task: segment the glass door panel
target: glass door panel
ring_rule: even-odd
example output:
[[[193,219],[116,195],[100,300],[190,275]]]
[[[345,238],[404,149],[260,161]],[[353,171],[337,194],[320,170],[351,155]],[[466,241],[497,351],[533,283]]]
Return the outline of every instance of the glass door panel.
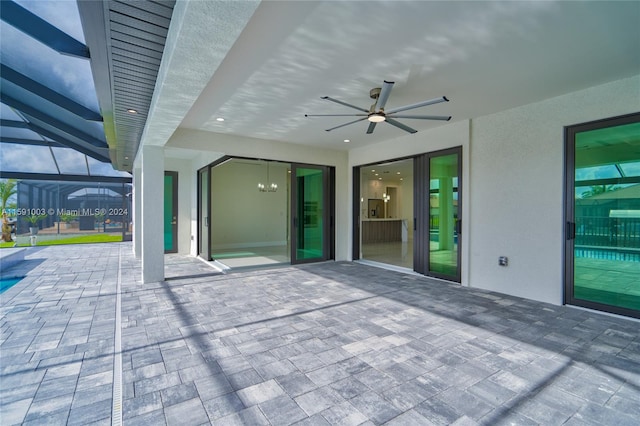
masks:
[[[565,291],[567,303],[633,316],[640,317],[640,125],[640,114],[634,118],[629,116],[570,127],[567,133],[567,196],[567,249]]]
[[[178,172],[165,172],[164,179],[164,249],[165,253],[176,253],[177,251],[177,186]]]
[[[327,259],[327,211],[326,207],[327,199],[327,169],[324,167],[292,165],[292,215],[292,252],[291,257],[292,263],[300,263]]]
[[[198,176],[199,176],[198,187],[199,191],[198,208],[198,255],[205,260],[210,260],[209,224],[209,168],[207,167],[204,169],[199,171]]]
[[[428,271],[434,275],[440,275],[456,279],[459,275],[459,195],[458,191],[459,175],[459,153],[454,153],[445,155],[434,156],[429,158],[429,235],[428,258]]]

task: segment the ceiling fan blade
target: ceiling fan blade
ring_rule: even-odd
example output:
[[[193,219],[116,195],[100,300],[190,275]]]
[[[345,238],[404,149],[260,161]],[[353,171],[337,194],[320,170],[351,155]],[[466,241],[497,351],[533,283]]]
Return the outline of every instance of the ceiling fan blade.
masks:
[[[385,80],[380,93],[377,100],[376,107],[378,110],[382,110],[386,104],[392,88],[393,88],[394,82],[390,82]]]
[[[453,117],[449,116],[445,116],[425,115],[406,115],[402,114],[398,115],[397,114],[393,114],[392,118],[416,119],[433,120],[437,120],[448,121]],[[387,118],[388,120],[388,115]]]
[[[367,114],[305,114],[305,117],[330,117],[349,116],[355,116],[366,117],[369,115]]]
[[[437,104],[443,102],[448,102],[449,100],[444,96],[429,100],[401,107],[396,108],[386,111],[387,114],[390,114],[408,110],[425,106],[430,105]]]
[[[387,117],[385,121],[390,124],[403,130],[410,133],[417,133],[417,130],[416,130],[397,121],[393,119]]]
[[[353,124],[357,122],[362,121],[367,119],[367,117],[365,117],[358,119],[338,126],[332,128],[326,129],[327,132],[330,131],[343,127],[348,125]]]
[[[375,128],[377,123],[375,122],[370,122],[370,123],[366,132],[368,134],[374,133],[373,132]]]
[[[369,113],[369,110],[353,105],[347,103],[327,96],[320,98],[322,99],[332,101],[332,102],[340,104],[366,113]]]

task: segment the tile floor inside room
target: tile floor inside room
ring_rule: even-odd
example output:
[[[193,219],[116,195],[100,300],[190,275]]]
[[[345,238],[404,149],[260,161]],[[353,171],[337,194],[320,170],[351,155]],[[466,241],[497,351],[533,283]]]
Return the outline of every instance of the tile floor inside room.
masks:
[[[0,296],[1,424],[113,424],[121,417],[124,424],[317,425],[388,425],[501,424],[636,425],[640,414],[640,322],[564,306],[555,306],[354,263],[338,262],[256,269],[220,274],[198,259],[177,255],[166,255],[166,281],[147,284],[140,283],[140,263],[132,256],[130,243],[40,248],[32,249],[18,267],[25,278]]]

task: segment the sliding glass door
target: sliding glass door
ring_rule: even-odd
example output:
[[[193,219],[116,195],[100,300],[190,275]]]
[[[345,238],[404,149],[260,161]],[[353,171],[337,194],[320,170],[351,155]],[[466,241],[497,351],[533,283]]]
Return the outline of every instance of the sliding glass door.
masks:
[[[435,156],[429,158],[429,236],[428,259],[428,270],[431,274],[454,278],[454,280],[459,281],[459,233],[460,229],[459,204],[459,179],[460,169],[459,152]]]
[[[291,263],[302,263],[326,260],[331,257],[330,249],[331,243],[332,221],[333,214],[331,210],[330,171],[328,167],[321,166],[301,165],[293,164],[291,170],[291,186],[292,190],[291,209],[291,231]]]
[[[211,256],[210,254],[209,227],[209,168],[208,166],[198,172],[198,191],[199,195],[198,200],[198,256],[206,260],[210,260]]]
[[[462,216],[462,186],[461,182],[462,164],[462,147],[448,149],[424,154],[410,158],[398,159],[354,168],[354,233],[353,258],[382,263],[403,268],[411,268],[418,273],[457,282],[461,282],[461,257],[460,244]]]
[[[565,303],[636,317],[640,319],[640,113],[568,127],[566,131],[566,191]]]
[[[259,159],[225,157],[198,171],[198,255],[204,259],[219,261],[229,268],[252,267],[263,265],[316,262],[335,258],[333,217],[335,209],[334,193],[335,181],[335,169],[331,167],[300,164]]]
[[[177,244],[177,219],[178,197],[178,172],[165,171],[164,178],[164,249],[165,253],[175,253],[178,251]]]
[[[415,166],[415,218],[414,269],[419,273],[458,282],[461,280],[460,244],[462,201],[461,172],[461,148],[455,148],[426,154],[415,158],[414,162]]]

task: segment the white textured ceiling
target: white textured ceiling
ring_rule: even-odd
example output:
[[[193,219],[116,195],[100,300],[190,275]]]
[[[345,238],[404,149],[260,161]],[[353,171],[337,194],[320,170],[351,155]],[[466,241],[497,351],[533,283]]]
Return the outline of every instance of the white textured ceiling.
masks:
[[[401,129],[382,123],[372,135],[365,134],[368,122],[364,121],[329,132],[323,130],[351,120],[343,117],[305,118],[305,113],[352,113],[356,111],[319,98],[327,95],[367,109],[372,102],[368,91],[388,79],[396,82],[387,104],[388,109],[445,95],[451,101],[410,111],[417,114],[453,115],[452,121],[478,117],[640,73],[640,2],[469,1],[392,1],[388,2],[340,1],[317,2],[311,1],[213,2],[177,2],[158,82],[144,143],[164,144],[178,126],[194,129],[338,149],[348,149],[407,135]],[[438,121],[400,120],[419,131],[446,124]],[[244,4],[236,14],[237,3]]]

